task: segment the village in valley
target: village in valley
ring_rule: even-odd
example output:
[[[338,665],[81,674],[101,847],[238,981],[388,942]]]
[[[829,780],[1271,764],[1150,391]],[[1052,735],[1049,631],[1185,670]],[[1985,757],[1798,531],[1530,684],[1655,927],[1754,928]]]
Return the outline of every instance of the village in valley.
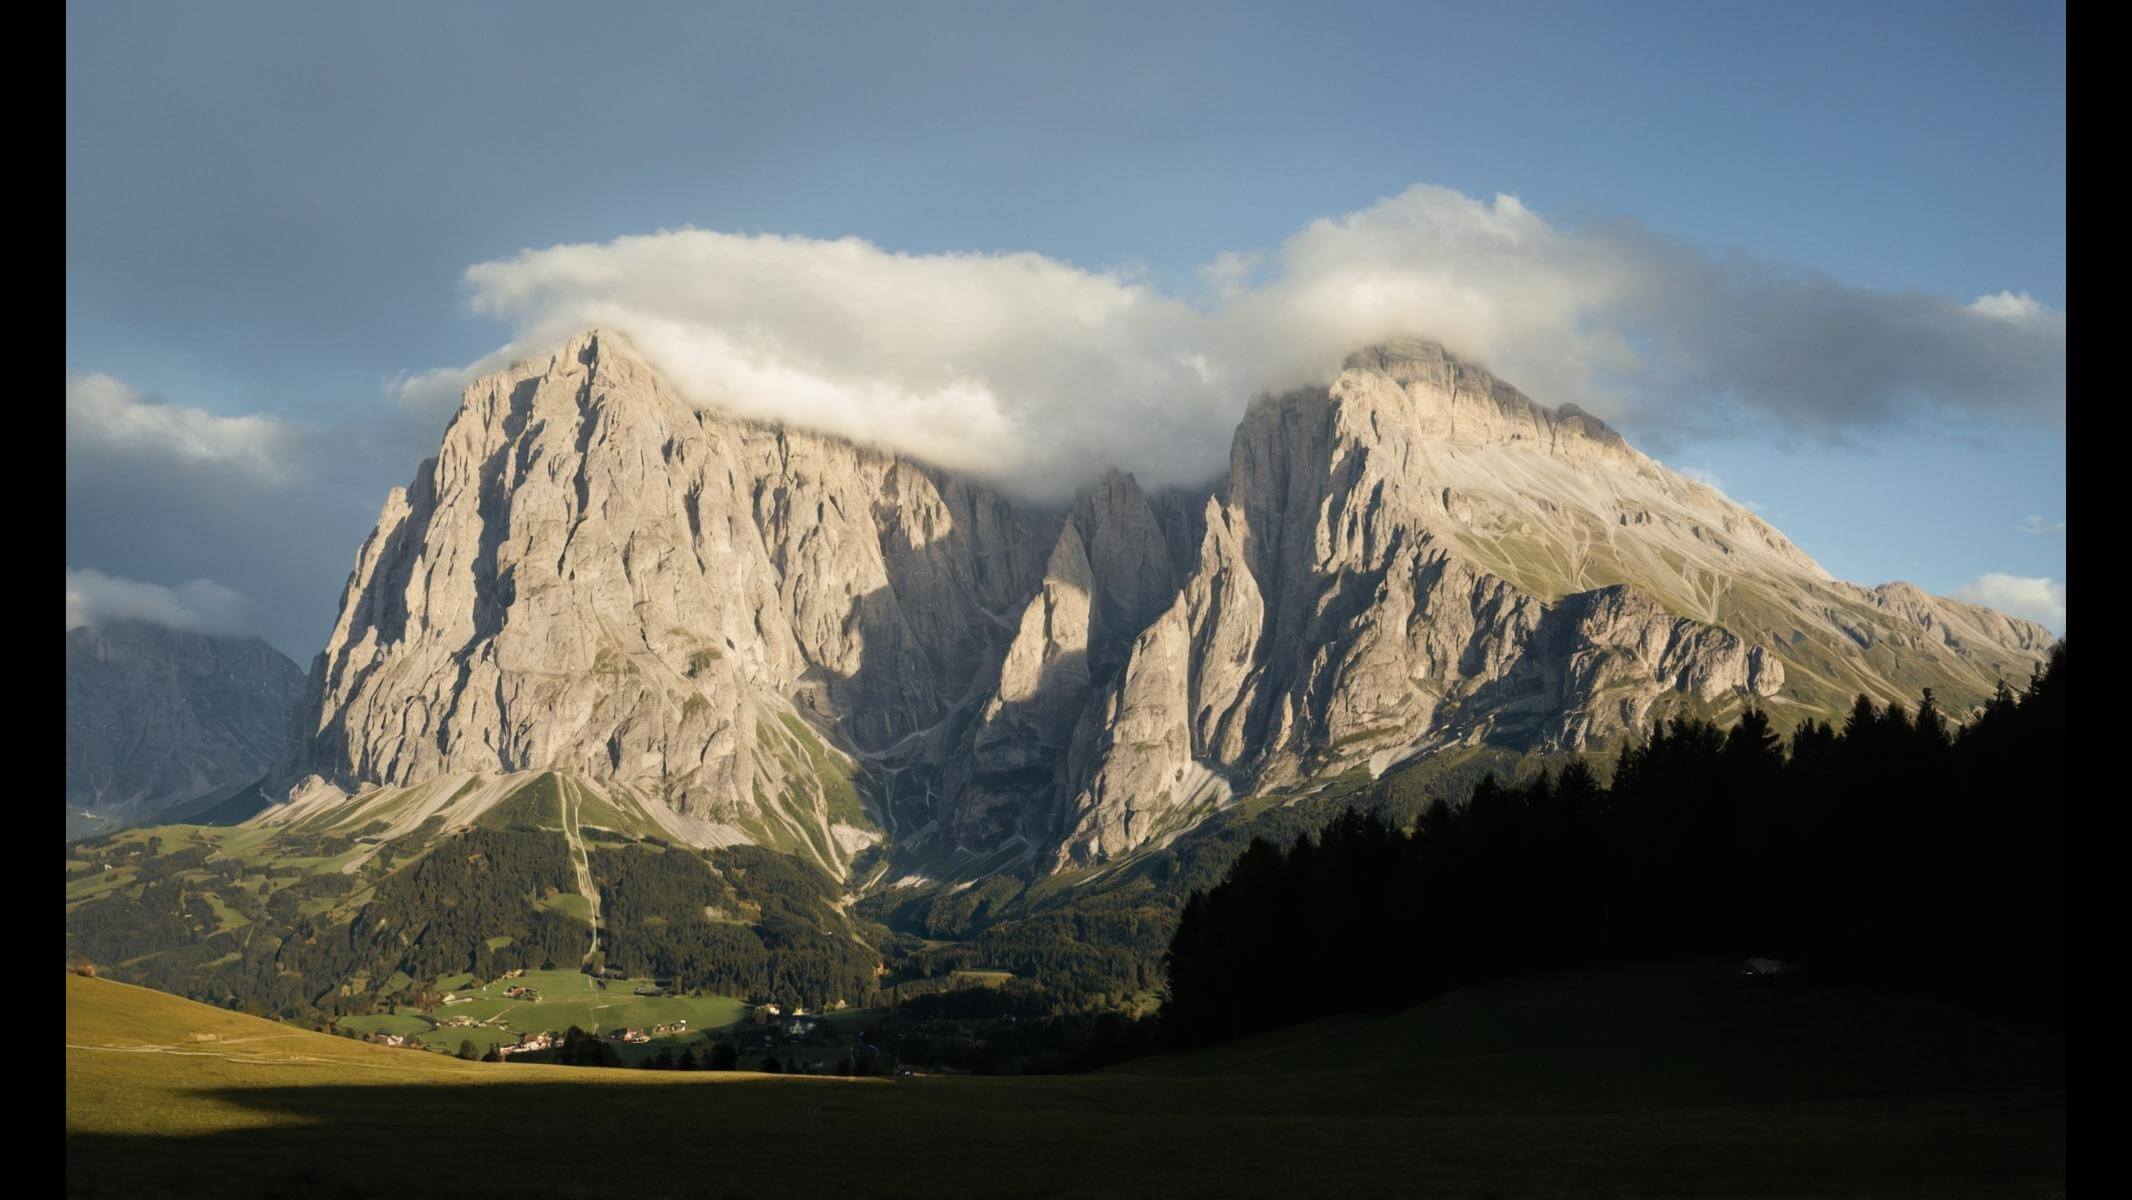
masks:
[[[574,1028],[613,1047],[622,1066],[761,1069],[773,1057],[781,1071],[817,1074],[913,1074],[864,1036],[881,1014],[880,1010],[844,1008],[818,1013],[772,1002],[751,1004],[731,997],[678,994],[668,981],[621,978],[620,973],[514,969],[485,983],[464,975],[439,981],[435,992],[419,993],[388,1011],[340,1018],[333,1031],[380,1044],[496,1061],[556,1061],[567,1031]]]

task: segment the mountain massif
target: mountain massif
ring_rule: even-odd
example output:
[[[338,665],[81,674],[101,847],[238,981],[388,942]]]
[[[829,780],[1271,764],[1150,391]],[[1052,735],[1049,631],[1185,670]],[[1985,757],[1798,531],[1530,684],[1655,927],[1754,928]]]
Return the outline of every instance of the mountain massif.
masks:
[[[437,455],[391,496],[362,549],[270,785],[269,826],[338,812],[394,835],[431,820],[466,826],[531,772],[560,772],[667,840],[708,848],[750,843],[799,855],[854,887],[1011,872],[1031,877],[1111,863],[1168,840],[1247,797],[1293,795],[1481,744],[1523,752],[1598,749],[1673,713],[1728,718],[1754,703],[1780,724],[1838,715],[1856,694],[1912,701],[1927,686],[1954,712],[2027,675],[2056,639],[2043,627],[1893,583],[1872,589],[1836,580],[1755,514],[1636,451],[1602,422],[1569,406],[1551,410],[1432,343],[1397,342],[1354,353],[1330,383],[1259,398],[1236,429],[1227,476],[1204,490],[1149,491],[1114,473],[1058,506],[830,436],[742,419],[688,402],[619,336],[596,331],[471,385]]]
[[[217,799],[234,788],[257,782],[275,761],[304,688],[303,671],[283,654],[257,638],[212,636],[134,620],[113,620],[66,630],[66,794],[69,838],[151,818],[172,819],[189,815],[196,801]]]

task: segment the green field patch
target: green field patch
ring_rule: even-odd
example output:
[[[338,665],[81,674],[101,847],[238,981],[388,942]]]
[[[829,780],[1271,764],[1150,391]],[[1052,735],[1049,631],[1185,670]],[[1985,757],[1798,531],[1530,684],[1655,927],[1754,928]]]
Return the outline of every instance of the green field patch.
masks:
[[[313,897],[302,900],[299,904],[299,912],[306,916],[317,916],[334,908],[337,902],[334,897]]]
[[[640,813],[627,812],[594,793],[580,782],[572,780],[565,784],[577,802],[576,821],[580,826],[601,828],[632,837],[640,837],[657,832],[656,826]]]
[[[708,1030],[727,1027],[747,1017],[752,1007],[738,998],[718,996],[638,996],[635,991],[655,987],[653,980],[597,980],[580,972],[562,970],[528,971],[518,977],[487,981],[482,986],[455,992],[455,997],[472,997],[438,1008],[435,1016],[462,1016],[485,1021],[516,1032],[563,1031],[573,1026],[600,1033],[619,1028],[646,1029],[683,1020],[689,1024],[682,1041]],[[539,998],[531,1001],[504,994],[511,988],[530,988]]]
[[[496,1046],[516,1044],[520,1036],[514,1031],[481,1026],[451,1027],[441,1026],[422,1037],[423,1048],[447,1055],[456,1055],[463,1041],[472,1043],[476,1056],[483,1055]]]
[[[134,882],[135,873],[127,868],[115,867],[109,870],[97,871],[79,880],[71,880],[67,883],[66,900],[69,905],[104,896]]]
[[[482,814],[477,824],[492,828],[519,827],[556,830],[562,829],[562,781],[554,772],[545,772],[517,789]]]
[[[447,1016],[462,1017],[476,1021],[488,1021],[517,1006],[519,1002],[498,997],[481,997],[459,1000],[455,992],[455,1001],[438,1005],[436,1014],[440,1019]]]
[[[215,914],[217,923],[217,931],[236,929],[250,923],[250,919],[234,910],[218,895],[211,893],[205,893],[205,899]]]
[[[591,921],[591,907],[589,899],[583,895],[575,892],[559,892],[554,895],[533,901],[536,905],[562,913],[589,925]]]
[[[856,777],[849,762],[835,753],[799,718],[792,714],[780,713],[780,721],[799,744],[806,756],[808,769],[820,783],[827,816],[832,822],[874,829],[875,824],[867,812],[859,793]]]
[[[420,1016],[391,1013],[341,1017],[334,1023],[337,1030],[352,1032],[365,1036],[380,1033],[404,1035],[427,1035],[433,1028],[432,1023]]]

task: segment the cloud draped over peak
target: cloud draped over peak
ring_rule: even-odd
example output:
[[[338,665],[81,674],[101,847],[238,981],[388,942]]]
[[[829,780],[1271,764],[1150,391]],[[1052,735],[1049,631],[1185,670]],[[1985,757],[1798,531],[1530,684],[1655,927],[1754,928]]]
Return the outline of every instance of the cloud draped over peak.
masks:
[[[286,424],[266,416],[224,417],[196,408],[150,402],[124,382],[103,373],[70,375],[66,382],[66,434],[70,451],[96,453],[121,458],[235,470],[264,482],[281,482],[287,478],[286,458],[294,437]]]
[[[1962,586],[1954,594],[1957,599],[2033,620],[2062,635],[2066,628],[2066,588],[2062,582],[2046,577],[2025,577],[2002,573],[1987,573]]]
[[[1106,466],[1130,470],[1148,484],[1202,483],[1221,471],[1235,421],[1252,395],[1329,378],[1348,351],[1396,336],[1432,337],[1547,403],[1574,402],[1658,443],[1747,427],[1824,440],[1909,421],[2049,423],[2063,420],[2066,315],[2012,291],[1974,299],[1850,287],[1821,274],[1679,244],[1632,223],[1563,228],[1508,195],[1485,200],[1422,184],[1357,212],[1313,222],[1269,253],[1227,251],[1199,271],[1202,291],[1172,295],[1135,272],[1084,269],[1035,254],[900,254],[860,241],[680,230],[523,252],[467,271],[474,308],[511,326],[512,343],[476,365],[425,372],[402,383],[409,400],[436,402],[478,374],[594,326],[621,330],[695,402],[862,439],[1032,493],[1061,494]]]
[[[66,568],[66,630],[118,620],[138,620],[174,629],[211,634],[240,634],[252,630],[252,602],[245,595],[208,579],[197,579],[170,587],[86,569]]]

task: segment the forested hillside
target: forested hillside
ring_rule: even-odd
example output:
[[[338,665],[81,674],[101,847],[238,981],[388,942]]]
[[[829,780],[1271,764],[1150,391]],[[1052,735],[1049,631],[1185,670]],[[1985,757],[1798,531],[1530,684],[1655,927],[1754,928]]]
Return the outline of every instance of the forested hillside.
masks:
[[[189,827],[134,831],[77,845],[69,860],[68,952],[114,976],[265,1014],[315,1021],[425,1001],[440,978],[586,963],[700,992],[807,1005],[894,1003],[965,986],[972,970],[1014,976],[1013,1016],[1079,1014],[1066,1033],[1009,1058],[1088,1065],[1168,1044],[1203,1045],[1340,1011],[1399,1008],[1461,984],[1535,968],[1682,954],[1769,955],[1839,977],[1925,988],[2048,1021],[2063,1008],[2066,686],[2064,650],[2019,693],[2006,688],[1968,724],[1954,728],[1928,694],[1915,709],[1860,700],[1841,729],[1810,721],[1781,738],[1758,709],[1727,730],[1700,719],[1675,720],[1606,757],[1523,758],[1485,746],[1301,794],[1258,797],[1177,839],[1097,871],[877,889],[855,903],[809,862],[751,846],[705,851],[588,826],[586,864],[601,907],[597,956],[549,783],[528,784],[466,830],[428,825],[400,839]],[[1092,1012],[1148,1013],[1162,1003],[1161,1022],[1089,1022]]]
[[[682,989],[819,1007],[871,996],[885,932],[845,917],[832,884],[804,861],[754,847],[701,851],[652,838],[630,839],[596,829],[588,839],[591,883],[603,898],[598,952],[563,833],[538,821],[541,805],[519,802],[543,786],[537,780],[475,827],[447,831],[437,823],[370,849],[375,838],[184,826],[135,830],[70,846],[66,946],[69,961],[86,961],[108,976],[259,1014],[313,1022],[435,1000],[436,981],[458,975],[490,980],[512,969],[607,967],[678,980]]]
[[[1783,741],[1757,711],[1727,731],[1701,720],[1674,720],[1623,750],[1608,785],[1580,762],[1511,787],[1486,777],[1465,804],[1431,803],[1411,831],[1357,811],[1285,846],[1256,838],[1218,885],[1188,900],[1168,953],[1164,1031],[1175,1045],[1206,1045],[1343,1011],[1396,1008],[1473,981],[1544,967],[1710,952],[1765,956],[1829,976],[1927,990],[2045,1024],[2063,1025],[2066,981],[2067,685],[2063,644],[2020,695],[2005,686],[1972,723],[1954,731],[1927,691],[1916,711],[1859,700],[1841,729],[1810,721]]]

